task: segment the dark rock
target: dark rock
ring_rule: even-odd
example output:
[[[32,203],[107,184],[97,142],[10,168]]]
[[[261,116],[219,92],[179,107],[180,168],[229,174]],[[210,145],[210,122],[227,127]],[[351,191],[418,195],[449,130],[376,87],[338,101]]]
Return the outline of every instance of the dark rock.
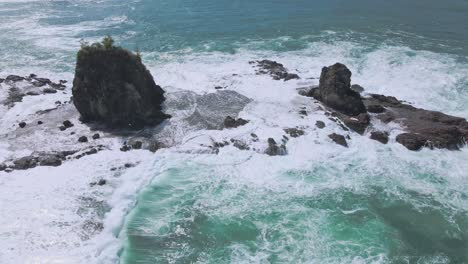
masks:
[[[5,80],[6,79],[0,78],[0,84],[4,82]]]
[[[300,79],[300,77],[296,74],[288,73],[287,69],[283,66],[283,64],[273,61],[269,60],[262,60],[260,61],[252,61],[248,63],[252,64],[256,63],[259,68],[259,70],[257,70],[257,74],[268,74],[272,76],[274,80],[282,80],[287,81],[293,79]]]
[[[106,184],[108,182],[104,179],[100,179],[97,183],[97,185],[102,186]]]
[[[61,126],[59,127],[60,131],[65,131],[66,129],[66,127],[65,126]]]
[[[340,115],[338,116],[341,121],[348,127],[354,131],[362,135],[363,134],[370,123],[370,119],[368,114],[366,113],[362,113],[355,117],[351,117],[344,115]]]
[[[148,150],[154,153],[155,152],[160,149],[166,147],[161,142],[155,141],[151,141],[148,146]]]
[[[39,81],[34,81],[30,83],[32,84],[32,85],[36,87],[41,87],[46,85],[47,84]]]
[[[38,82],[40,82],[44,84],[50,84],[52,83],[50,79],[44,78],[43,78],[31,77]]]
[[[63,126],[66,128],[70,128],[74,126],[74,125],[71,121],[67,120],[66,120],[64,121],[63,122]]]
[[[72,91],[74,104],[80,113],[83,121],[97,121],[116,127],[140,128],[146,125],[158,125],[164,120],[170,117],[162,112],[162,104],[165,99],[163,89],[155,83],[150,73],[143,64],[138,56],[128,51],[118,47],[108,47],[95,45],[82,48],[78,53],[75,74]]]
[[[288,128],[284,129],[285,133],[289,134],[291,137],[296,138],[304,135],[304,130],[303,130],[296,128]]]
[[[99,133],[95,133],[92,137],[93,140],[96,140],[100,138],[100,134]]]
[[[26,92],[26,95],[32,96],[36,96],[40,95],[40,93],[36,91],[30,91]]]
[[[265,149],[265,154],[269,155],[270,156],[286,155],[287,153],[286,147],[284,144],[279,146],[273,138],[268,138],[268,146],[266,150]]]
[[[216,91],[217,90],[223,89],[226,87],[220,86],[215,86]]]
[[[356,116],[362,113],[366,113],[366,109],[359,94],[350,88],[351,76],[351,72],[345,65],[338,63],[331,66],[323,68],[320,79],[320,84],[318,89],[311,89],[310,94],[309,95],[322,102],[329,107],[349,116]]]
[[[57,90],[63,90],[67,87],[66,86],[60,83],[55,83],[51,82],[50,84],[49,82],[49,86],[54,89]]]
[[[78,142],[83,143],[88,142],[88,138],[85,136],[81,136],[80,138],[79,136]]]
[[[43,92],[47,94],[52,94],[57,93],[57,90],[50,88],[45,88],[44,87]]]
[[[25,78],[20,76],[14,75],[10,75],[8,76],[7,76],[5,80],[11,82],[16,82],[24,80]]]
[[[131,147],[134,149],[141,149],[143,144],[141,141],[135,141],[131,143]]]
[[[333,140],[336,144],[346,147],[348,147],[347,141],[346,140],[344,136],[342,135],[338,135],[340,134],[332,133],[334,134],[330,134],[328,137]]]
[[[371,134],[370,138],[377,141],[381,142],[383,144],[387,144],[389,140],[389,136],[387,132],[377,131],[373,132],[371,132]]]
[[[300,110],[299,113],[300,115],[307,116],[308,114],[306,110]]]
[[[248,123],[250,121],[240,118],[236,119],[229,116],[227,116],[224,121],[224,127],[227,128],[236,128],[240,126],[242,126]]]
[[[385,108],[383,106],[376,104],[372,104],[374,105],[367,105],[366,107],[368,112],[371,113],[381,113],[385,112]]]
[[[38,125],[42,125],[43,123],[43,121],[38,121],[37,123]]]
[[[77,133],[75,132],[74,131],[69,134],[72,135],[73,135]]]
[[[317,128],[322,129],[325,127],[325,123],[321,121],[316,121],[316,124],[315,124]]]
[[[21,122],[18,124],[20,128],[24,128],[26,125],[26,123],[25,122]]]
[[[36,167],[38,159],[36,157],[32,156],[28,156],[21,158],[14,161],[13,160],[14,166],[13,168],[17,170],[25,170]]]
[[[87,155],[90,155],[98,153],[98,150],[94,148],[92,148],[84,153]]]
[[[6,164],[0,163],[0,171],[4,171],[7,167]]]
[[[123,145],[120,149],[121,151],[126,152],[131,150],[131,147],[125,144],[126,145]]]
[[[458,150],[460,146],[465,144],[468,137],[468,122],[463,118],[451,116],[440,112],[427,110],[414,107],[408,104],[403,103],[394,97],[374,94],[368,98],[364,98],[364,102],[366,106],[373,105],[379,105],[385,108],[385,112],[376,115],[376,117],[385,123],[392,122],[396,122],[405,128],[406,132],[397,136],[396,141],[411,150],[418,150],[425,146],[431,148],[441,148],[453,150]]]
[[[231,143],[232,142],[234,147],[238,148],[240,150],[250,150],[250,148],[247,143],[244,142],[240,140],[235,139],[231,139]]]

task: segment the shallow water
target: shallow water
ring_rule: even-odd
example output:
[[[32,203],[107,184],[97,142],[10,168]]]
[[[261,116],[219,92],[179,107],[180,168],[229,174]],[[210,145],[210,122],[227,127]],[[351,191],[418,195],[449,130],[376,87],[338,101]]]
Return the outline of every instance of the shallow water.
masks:
[[[385,146],[354,134],[348,150],[327,141],[327,135],[340,129],[329,122],[323,132],[314,128],[315,120],[327,121],[312,102],[297,96],[296,88],[316,84],[322,67],[339,61],[345,63],[353,73],[353,82],[362,85],[366,91],[392,95],[420,106],[468,118],[468,2],[462,0],[394,1],[373,0],[291,1],[228,1],[132,0],[74,1],[0,1],[0,55],[0,75],[34,73],[69,77],[73,74],[76,51],[82,40],[92,42],[107,34],[114,36],[118,44],[133,50],[140,50],[157,83],[173,95],[185,89],[200,94],[215,91],[214,86],[225,86],[253,100],[239,115],[252,121],[247,126],[235,131],[200,131],[191,136],[207,135],[217,139],[249,138],[251,133],[257,133],[263,143],[269,137],[281,139],[284,127],[305,126],[306,136],[288,142],[288,156],[269,157],[254,151],[240,151],[231,147],[221,150],[218,155],[185,153],[173,148],[155,155],[149,170],[147,166],[132,172],[141,179],[153,179],[136,197],[136,205],[124,219],[127,208],[113,220],[117,224],[104,227],[104,232],[118,237],[111,243],[98,246],[96,262],[149,263],[467,263],[468,259],[468,155],[466,147],[459,152],[433,151],[409,152],[393,140]],[[266,76],[257,76],[247,61],[264,58],[275,59],[304,78],[298,81],[277,82]],[[296,113],[301,105],[308,107],[309,116],[302,120]],[[115,197],[112,203],[118,208],[119,200]],[[128,200],[131,195],[121,195]]]

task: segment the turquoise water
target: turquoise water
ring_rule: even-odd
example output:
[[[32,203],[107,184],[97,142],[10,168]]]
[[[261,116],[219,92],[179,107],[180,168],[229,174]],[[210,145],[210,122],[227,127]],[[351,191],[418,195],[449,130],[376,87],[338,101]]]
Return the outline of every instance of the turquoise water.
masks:
[[[118,253],[122,263],[468,263],[468,155],[466,148],[459,152],[427,151],[413,153],[391,146],[353,146],[347,151],[328,145],[317,144],[311,150],[290,153],[288,157],[272,158],[259,154],[221,154],[215,157],[187,154],[156,156],[154,167],[165,166],[141,192],[135,207],[127,217],[121,231],[122,248]],[[353,71],[353,78],[369,91],[390,94],[428,108],[468,117],[468,2],[464,0],[387,1],[381,0],[328,1],[294,0],[290,1],[268,0],[131,0],[77,1],[0,1],[0,30],[0,73],[28,74],[32,72],[72,77],[76,53],[81,41],[95,41],[107,34],[113,35],[119,45],[141,51],[157,82],[168,87],[187,89],[192,82],[201,87],[212,87],[236,68],[246,68],[250,59],[276,58],[301,72],[313,72],[317,78],[321,67],[339,61],[346,63]],[[232,156],[251,155],[239,164]],[[177,80],[173,71],[187,74]],[[252,81],[252,89],[260,83]]]

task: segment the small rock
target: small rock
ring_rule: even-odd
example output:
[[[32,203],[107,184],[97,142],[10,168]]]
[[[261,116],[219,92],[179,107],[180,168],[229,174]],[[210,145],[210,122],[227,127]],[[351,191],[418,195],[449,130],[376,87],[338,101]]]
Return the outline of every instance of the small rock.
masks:
[[[132,149],[131,148],[131,147],[125,144],[126,145],[123,145],[120,149],[121,151],[126,152]]]
[[[43,89],[43,92],[47,94],[52,94],[57,93],[57,90],[50,88],[47,88]]]
[[[98,150],[94,148],[90,149],[90,150],[85,152],[86,155],[90,155],[98,153]]]
[[[248,123],[250,121],[240,118],[236,119],[229,116],[227,116],[224,121],[224,127],[227,128],[236,128],[240,126],[242,126]]]
[[[36,167],[37,165],[37,158],[33,156],[28,156],[24,157],[14,161],[14,169],[19,170],[24,170]]]
[[[63,125],[65,128],[69,128],[74,126],[74,125],[71,121],[67,120],[66,119],[63,123]]]
[[[250,150],[250,147],[247,145],[248,144],[240,140],[235,139],[231,139],[231,143],[232,142],[234,147],[238,148],[240,150]]]
[[[287,151],[285,145],[278,146],[276,142],[273,138],[269,138],[268,141],[268,146],[266,150],[265,149],[265,154],[270,155],[268,156],[286,155],[287,153]]]
[[[39,165],[42,166],[51,166],[56,167],[61,165],[62,164],[62,160],[60,156],[51,154],[44,154],[46,155],[41,155],[39,158]]]
[[[307,116],[308,114],[306,110],[300,110],[299,113],[300,115]]]
[[[367,107],[367,111],[370,113],[382,113],[386,111],[384,107],[380,105],[375,104],[373,105],[368,105]]]
[[[97,185],[102,186],[106,184],[108,182],[104,179],[100,179],[97,184]]]
[[[20,128],[24,128],[26,125],[26,123],[24,122],[20,122],[19,125]]]
[[[88,142],[88,138],[85,136],[81,136],[80,138],[79,136],[78,142],[83,143]]]
[[[332,133],[334,134],[330,134],[328,137],[333,140],[336,144],[346,147],[348,147],[347,141],[346,140],[344,136],[342,135],[338,135],[340,134]]]
[[[4,171],[7,167],[6,165],[2,163],[1,165],[0,163],[0,171]]]
[[[127,168],[131,168],[135,166],[136,165],[129,163],[124,164],[124,167]]]
[[[21,81],[25,79],[25,78],[20,76],[14,75],[10,75],[6,77],[6,81],[15,82]]]
[[[60,131],[62,131],[66,130],[66,127],[65,126],[61,126],[59,127]]]
[[[322,129],[325,127],[325,123],[322,121],[316,121],[316,124],[315,124],[317,128]]]
[[[92,137],[93,140],[96,140],[100,138],[100,134],[99,133],[95,133]]]
[[[358,93],[362,93],[364,90],[365,89],[361,86],[356,84],[353,84],[353,86],[352,84],[350,88],[352,88],[350,89]]]
[[[387,144],[389,140],[389,136],[387,132],[377,131],[375,132],[371,132],[371,134],[370,138],[377,141],[381,142],[383,144]]]
[[[305,135],[304,130],[303,130],[296,128],[288,128],[283,130],[292,137],[295,138]]]
[[[141,149],[143,144],[141,141],[136,141],[131,143],[131,147],[134,149]]]
[[[43,123],[43,121],[38,121],[37,123],[38,125],[42,125]]]
[[[36,96],[40,95],[40,93],[36,91],[30,91],[25,94],[31,96]]]

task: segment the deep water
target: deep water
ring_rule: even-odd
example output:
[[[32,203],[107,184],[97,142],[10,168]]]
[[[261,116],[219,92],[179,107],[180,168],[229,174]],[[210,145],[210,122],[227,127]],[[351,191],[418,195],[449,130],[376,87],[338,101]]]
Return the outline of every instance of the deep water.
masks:
[[[349,66],[353,73],[353,82],[362,85],[366,91],[392,95],[420,106],[468,118],[468,2],[464,0],[427,1],[343,0],[314,1],[244,0],[99,0],[64,1],[0,1],[0,76],[11,73],[73,76],[75,55],[81,41],[93,42],[108,34],[113,36],[119,45],[141,52],[156,81],[168,91],[189,90],[199,93],[214,92],[213,87],[221,83],[255,101],[241,113],[252,120],[256,132],[268,136],[298,121],[280,113],[296,111],[298,99],[292,95],[295,88],[316,83],[315,79],[283,84],[252,74],[248,60],[269,58],[278,60],[304,77],[317,78],[322,67],[339,61]],[[154,171],[140,171],[142,177],[152,177],[151,183],[141,190],[135,205],[118,231],[121,249],[115,253],[122,263],[451,263],[468,263],[468,153],[466,148],[453,152],[443,150],[410,152],[393,142],[386,146],[356,137],[348,150],[319,140],[322,132],[311,131],[307,136],[292,140],[286,157],[269,157],[258,153],[227,150],[218,155],[190,154],[168,151],[155,156]],[[246,77],[234,79],[233,74]]]

